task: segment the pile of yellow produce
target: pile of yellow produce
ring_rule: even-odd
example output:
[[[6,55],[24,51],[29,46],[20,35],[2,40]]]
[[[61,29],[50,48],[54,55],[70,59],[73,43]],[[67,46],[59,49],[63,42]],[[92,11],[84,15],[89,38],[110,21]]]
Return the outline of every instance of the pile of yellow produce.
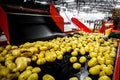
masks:
[[[42,70],[41,68],[36,66],[36,67],[31,65],[31,62],[35,62],[35,64],[39,66],[47,63],[51,63],[56,61],[57,60],[62,60],[65,54],[69,54],[71,57],[70,56],[69,61],[72,65],[74,70],[78,69],[77,70],[81,68],[82,65],[88,61],[89,73],[92,75],[99,75],[99,79],[97,80],[111,80],[110,77],[113,73],[114,69],[114,64],[117,53],[116,54],[117,50],[118,43],[117,39],[113,38],[111,38],[106,41],[103,38],[104,35],[102,34],[94,34],[82,32],[76,32],[78,33],[69,34],[73,36],[71,36],[59,37],[55,39],[47,41],[46,41],[26,42],[26,43],[19,45],[13,45],[9,44],[5,46],[0,46],[0,80],[17,80],[15,79],[22,80],[38,80],[39,78],[39,76]],[[54,76],[50,76],[50,74],[48,74],[41,79],[46,80],[47,80],[46,77],[48,78],[49,76],[49,80],[55,80]],[[86,55],[90,57],[89,61],[86,57]],[[73,79],[70,79],[70,80],[74,80]],[[77,80],[78,79],[74,79],[75,80]]]

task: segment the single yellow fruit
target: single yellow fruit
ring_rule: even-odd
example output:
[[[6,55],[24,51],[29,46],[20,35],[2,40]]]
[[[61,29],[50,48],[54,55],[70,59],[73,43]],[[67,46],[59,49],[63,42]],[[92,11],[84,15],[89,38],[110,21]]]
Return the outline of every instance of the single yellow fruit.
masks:
[[[78,51],[74,51],[70,54],[73,56],[77,56],[78,55]]]
[[[75,63],[77,61],[77,57],[73,56],[74,57],[70,57],[70,61],[71,63]]]
[[[99,80],[111,80],[110,77],[109,77],[105,75],[106,76],[102,76],[97,79]]]
[[[86,52],[89,52],[89,46],[86,46],[85,49]]]
[[[48,74],[45,74],[42,78],[42,80],[55,80],[55,79],[52,75]]]
[[[51,53],[46,56],[45,57],[46,61],[50,62],[54,62],[56,60],[57,56],[55,53]]]
[[[84,80],[91,80],[93,79],[89,77],[85,77]]]
[[[90,52],[89,55],[92,59],[92,57],[97,57],[97,53],[95,52]]]
[[[86,58],[85,56],[81,56],[79,59],[80,64],[81,63],[85,63],[87,59]]]
[[[105,62],[105,58],[103,57],[98,58],[98,57],[96,58],[99,60],[97,60],[99,64],[104,64]]]
[[[66,51],[69,52],[72,50],[72,47],[68,46],[67,48],[66,46]]]
[[[102,76],[105,76],[106,75],[104,71],[101,71],[99,74],[100,78]]]
[[[63,59],[63,55],[59,54],[58,56],[57,54],[57,58],[58,60],[62,60]]]
[[[37,60],[37,56],[33,55],[31,59],[32,61],[36,61]]]
[[[44,54],[46,53],[42,53],[42,50],[41,53],[38,54],[38,58],[44,58],[46,56]]]
[[[95,65],[97,66],[92,67],[89,69],[89,73],[93,75],[96,75],[100,73],[100,69],[101,69],[100,65]]]
[[[107,67],[108,67],[112,70],[114,70],[114,66],[112,65],[107,65]]]
[[[34,68],[31,66],[27,66],[26,70],[32,70]]]
[[[35,73],[40,73],[41,72],[41,68],[40,67],[36,67],[32,69],[32,72]]]
[[[4,49],[4,47],[0,46],[0,51],[1,53]]]
[[[80,69],[81,68],[81,64],[79,63],[73,63],[73,68],[76,69]]]
[[[114,65],[114,61],[112,60],[105,60],[105,64],[108,65]]]
[[[85,55],[85,53],[86,53],[84,48],[82,47],[79,51],[81,55]]]
[[[94,57],[92,58],[88,61],[88,66],[91,67],[97,65],[97,58]]]
[[[38,64],[36,65],[42,65],[46,63],[46,59],[44,58],[39,58],[36,63]]]
[[[78,80],[78,78],[76,77],[73,77],[69,78],[69,80]]]

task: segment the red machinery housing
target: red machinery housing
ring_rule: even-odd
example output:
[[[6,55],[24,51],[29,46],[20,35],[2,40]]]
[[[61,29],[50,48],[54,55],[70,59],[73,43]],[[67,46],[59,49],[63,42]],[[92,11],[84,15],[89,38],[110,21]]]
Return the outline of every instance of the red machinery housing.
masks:
[[[55,5],[49,4],[45,4],[35,3],[37,4],[32,4],[32,7],[30,7],[26,4],[22,5],[15,5],[5,4],[1,4],[0,11],[0,26],[2,30],[5,34],[7,38],[8,41],[12,44],[16,44],[23,43],[28,41],[41,40],[47,40],[48,36],[50,38],[48,39],[60,36],[64,36],[63,31],[64,33],[64,21],[62,17],[59,14],[54,6]]]

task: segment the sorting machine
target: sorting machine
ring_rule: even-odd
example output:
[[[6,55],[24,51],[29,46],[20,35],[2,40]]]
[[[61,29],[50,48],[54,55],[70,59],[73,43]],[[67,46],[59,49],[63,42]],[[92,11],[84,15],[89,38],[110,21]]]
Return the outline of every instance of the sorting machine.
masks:
[[[59,14],[57,10],[54,6],[53,4],[49,3],[43,4],[39,2],[35,2],[34,0],[27,0],[25,3],[24,0],[2,0],[0,3],[0,26],[2,30],[5,34],[7,38],[7,41],[11,43],[12,44],[18,44],[23,43],[29,41],[42,40],[46,40],[52,38],[50,39],[60,36],[64,36],[64,21],[62,17]]]
[[[59,36],[62,37],[67,35],[64,32],[64,21],[62,17],[59,14],[57,10],[54,6],[53,4],[49,3],[45,4],[39,3],[34,2],[34,0],[26,0],[28,2],[24,2],[25,0],[1,0],[0,3],[0,28],[4,33],[7,38],[7,41],[11,43],[12,44],[20,44],[28,41],[45,40],[49,40]],[[113,76],[113,80],[118,80],[120,75],[120,44],[119,42],[118,50],[118,54],[116,58],[115,68]]]

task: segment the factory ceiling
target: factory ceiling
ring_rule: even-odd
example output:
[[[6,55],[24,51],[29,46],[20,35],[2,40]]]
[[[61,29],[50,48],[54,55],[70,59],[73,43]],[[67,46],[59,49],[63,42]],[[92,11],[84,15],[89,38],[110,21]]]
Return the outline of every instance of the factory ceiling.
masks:
[[[79,11],[83,11],[88,12],[95,11],[106,12],[110,12],[115,8],[117,8],[115,7],[120,5],[120,0],[56,0],[59,1],[61,3],[66,3],[64,2],[68,3],[68,7],[72,6],[75,7],[76,5],[76,7]]]

